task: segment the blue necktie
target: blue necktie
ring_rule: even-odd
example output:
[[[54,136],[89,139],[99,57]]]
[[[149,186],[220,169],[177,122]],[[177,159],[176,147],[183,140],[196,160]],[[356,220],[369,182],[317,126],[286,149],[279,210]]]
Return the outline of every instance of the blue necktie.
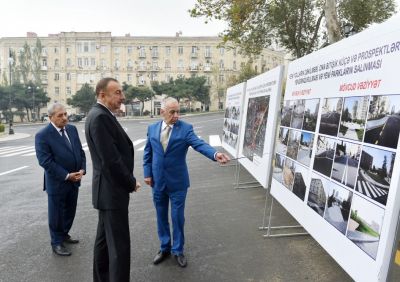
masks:
[[[65,134],[65,130],[63,129],[60,130],[60,131],[62,135],[62,137],[69,148],[72,150],[72,145],[69,140]]]

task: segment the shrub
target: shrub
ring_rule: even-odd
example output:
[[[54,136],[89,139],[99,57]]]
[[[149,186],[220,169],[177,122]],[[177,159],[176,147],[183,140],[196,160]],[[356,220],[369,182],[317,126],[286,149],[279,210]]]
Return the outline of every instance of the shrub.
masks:
[[[5,128],[4,124],[0,124],[0,133],[4,132],[5,130]]]

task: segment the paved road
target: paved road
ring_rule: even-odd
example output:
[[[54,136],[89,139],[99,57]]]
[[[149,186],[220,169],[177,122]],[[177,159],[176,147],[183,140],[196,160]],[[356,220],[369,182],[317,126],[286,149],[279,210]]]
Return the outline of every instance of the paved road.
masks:
[[[398,141],[400,129],[400,115],[392,115],[381,120],[385,123],[379,124],[375,127],[371,127],[366,131],[364,141],[370,143],[379,145],[396,149]],[[368,122],[367,125],[368,128]]]
[[[132,244],[131,281],[319,281],[352,281],[349,277],[331,257],[310,237],[264,239],[258,228],[262,221],[265,195],[265,190],[260,188],[244,190],[233,190],[234,166],[220,167],[191,150],[188,159],[192,186],[188,194],[186,209],[186,252],[189,263],[187,269],[180,269],[172,259],[158,266],[153,266],[151,262],[158,249],[155,221],[155,214],[151,198],[151,190],[144,186],[141,191],[132,195],[130,207],[130,221]],[[98,213],[92,208],[90,191],[91,161],[88,157],[88,175],[84,178],[80,192],[76,219],[71,233],[80,239],[82,243],[72,247],[73,256],[66,258],[56,257],[51,253],[47,223],[47,197],[41,190],[43,178],[43,173],[34,156],[17,155],[0,158],[0,173],[24,166],[25,168],[0,176],[0,282],[92,281],[92,253]],[[187,118],[194,123],[196,133],[206,139],[211,135],[220,135],[222,131],[223,114]],[[31,137],[14,141],[0,142],[0,148],[18,146],[33,146],[33,136],[41,126],[31,125],[14,129],[18,132],[30,133]],[[148,121],[121,121],[133,141],[145,138]],[[284,209],[277,205],[272,219],[279,225],[294,224],[293,220]],[[142,180],[141,160],[143,155],[140,143],[136,146],[135,163],[135,175]],[[253,179],[242,169],[241,179],[245,181]],[[83,123],[77,123],[79,131],[84,144]]]

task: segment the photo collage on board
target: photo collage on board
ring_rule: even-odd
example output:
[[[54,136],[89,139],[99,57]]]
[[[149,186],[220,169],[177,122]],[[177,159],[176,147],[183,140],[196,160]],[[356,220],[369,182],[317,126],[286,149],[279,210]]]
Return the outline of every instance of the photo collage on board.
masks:
[[[284,106],[282,110],[281,125],[276,143],[273,177],[297,195],[302,201],[306,197],[307,205],[360,248],[372,258],[376,259],[386,203],[388,198],[395,159],[400,130],[400,95],[377,95],[375,96],[363,96],[327,98],[320,98],[320,118],[319,127],[316,129],[317,119],[310,118],[314,112],[318,117],[318,107],[312,111],[310,100],[284,101]],[[310,167],[312,169],[309,181],[304,184],[305,193],[299,193],[299,173],[306,174]],[[310,146],[305,146],[310,154],[306,162],[300,148],[306,144],[311,141]],[[304,124],[306,115],[310,121]],[[317,138],[313,149],[313,138]],[[303,124],[301,124],[301,117],[303,111]],[[313,163],[310,162],[313,153]],[[297,168],[302,165],[302,169]]]
[[[236,149],[237,148],[239,131],[240,117],[241,115],[239,106],[230,106],[225,109],[224,121],[223,126],[223,139],[225,143]]]
[[[309,99],[307,100],[294,100],[284,101],[281,116],[281,122],[275,146],[275,155],[273,171],[273,178],[281,183],[303,201],[304,201],[309,180],[309,170],[316,127],[318,115],[320,99]]]
[[[247,157],[252,162],[255,156],[263,159],[264,153],[264,147],[266,128],[268,116],[270,96],[260,96],[258,97],[250,98],[248,102],[247,115],[246,120],[242,154]]]

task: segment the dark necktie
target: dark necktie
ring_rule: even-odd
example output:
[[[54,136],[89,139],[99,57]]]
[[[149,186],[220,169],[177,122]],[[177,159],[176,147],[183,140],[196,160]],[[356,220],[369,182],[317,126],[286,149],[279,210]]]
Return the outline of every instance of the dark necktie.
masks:
[[[65,134],[65,130],[63,129],[60,130],[60,131],[62,135],[62,137],[64,141],[71,150],[72,150],[72,145],[69,140]]]

